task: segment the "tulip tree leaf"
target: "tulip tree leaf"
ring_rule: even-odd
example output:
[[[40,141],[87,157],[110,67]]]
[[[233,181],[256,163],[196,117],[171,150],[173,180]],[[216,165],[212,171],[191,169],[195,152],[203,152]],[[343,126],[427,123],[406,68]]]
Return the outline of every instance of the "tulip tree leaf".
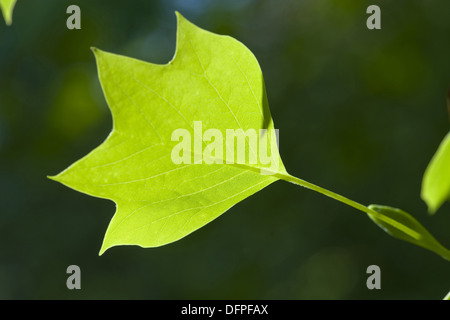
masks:
[[[217,35],[197,27],[177,13],[178,28],[175,57],[166,65],[157,65],[94,49],[101,85],[113,118],[113,130],[101,145],[56,176],[50,178],[88,195],[113,200],[118,207],[108,227],[100,253],[116,245],[137,245],[143,247],[157,247],[180,239],[213,220],[237,203],[278,180],[284,180],[323,194],[366,213],[404,234],[414,237],[417,233],[404,221],[396,221],[394,217],[381,213],[333,192],[288,174],[285,169],[278,152],[276,135],[266,133],[274,131],[274,125],[268,105],[262,73],[256,58],[242,43],[228,36]],[[225,136],[226,130],[257,131],[259,139],[274,147],[268,152],[269,157],[263,162],[258,151],[251,147],[249,136],[245,137],[248,143],[243,161],[230,161],[217,151],[204,154],[214,139],[205,135],[210,129],[221,131]],[[173,138],[174,131],[184,129],[193,134],[194,146],[187,156],[195,160],[191,163],[180,163],[173,160],[173,151],[181,141]],[[235,155],[239,152],[237,144],[227,145],[225,149]],[[254,155],[258,161],[250,160]]]
[[[450,131],[441,143],[437,151],[430,162],[426,170],[423,178],[421,196],[428,206],[430,214],[434,214],[445,201],[450,199]]]
[[[145,247],[155,247],[180,239],[214,219],[235,204],[278,179],[272,175],[262,175],[260,170],[265,165],[195,164],[175,164],[171,159],[171,152],[176,142],[170,141],[173,131],[180,128],[193,129],[195,120],[203,121],[203,129],[216,128],[224,132],[228,129],[272,129],[273,125],[267,103],[261,70],[253,54],[242,44],[231,37],[216,35],[195,26],[178,14],[177,46],[176,53],[172,61],[165,65],[152,64],[94,49],[97,62],[100,81],[113,116],[113,130],[106,141],[87,156],[74,164],[54,179],[89,195],[115,200],[117,210],[107,230],[102,250],[117,245],[135,244]],[[285,172],[280,159],[279,172]],[[273,156],[279,158],[278,150]]]
[[[7,25],[11,25],[12,23],[12,15],[16,0],[0,0],[0,7],[2,11],[3,15],[4,18]]]

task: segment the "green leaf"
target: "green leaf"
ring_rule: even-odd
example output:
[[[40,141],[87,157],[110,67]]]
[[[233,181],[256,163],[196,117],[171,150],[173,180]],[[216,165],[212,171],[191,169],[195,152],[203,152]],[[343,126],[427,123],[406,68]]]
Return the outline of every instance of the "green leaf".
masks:
[[[444,202],[450,198],[450,131],[440,145],[436,153],[433,157],[425,172],[423,179],[422,186],[421,196],[428,206],[429,212],[430,214],[434,214]]]
[[[108,228],[101,251],[116,245],[136,244],[143,247],[154,247],[172,242],[185,236],[214,219],[238,202],[277,180],[274,175],[262,175],[260,171],[269,166],[261,164],[216,164],[203,165],[195,164],[175,164],[171,159],[171,151],[178,142],[170,141],[173,131],[180,128],[193,129],[195,120],[202,121],[203,131],[213,127],[223,132],[227,129],[273,129],[273,124],[268,107],[261,70],[255,57],[243,44],[228,36],[220,36],[198,28],[178,14],[177,47],[175,56],[172,61],[165,65],[152,64],[94,49],[97,62],[100,81],[113,116],[113,131],[102,145],[53,179],[81,192],[94,196],[113,200],[117,205],[117,210]],[[279,159],[279,172],[285,172],[277,150],[271,157]]]
[[[55,177],[49,177],[81,192],[98,197],[113,200],[118,207],[108,227],[100,253],[116,245],[137,245],[143,247],[156,247],[178,240],[213,220],[237,203],[274,182],[281,179],[323,194],[366,213],[396,230],[415,237],[416,232],[395,217],[381,213],[333,192],[288,174],[281,160],[273,132],[274,126],[268,105],[262,73],[256,58],[242,43],[230,37],[217,35],[199,28],[177,14],[178,25],[175,57],[166,65],[157,65],[94,49],[100,81],[113,118],[113,130],[101,145]],[[256,130],[259,134],[259,140],[267,139],[266,143],[271,146],[269,162],[260,160],[256,149],[247,144],[244,161],[230,161],[220,153],[204,153],[213,143],[203,135],[214,129],[224,134],[229,129]],[[195,162],[178,164],[173,159],[173,150],[183,142],[173,138],[172,134],[181,128],[192,134],[195,146],[187,152],[187,157]],[[238,145],[226,145],[226,153],[232,150],[235,156],[239,153]],[[258,161],[249,161],[254,155]],[[246,137],[247,142],[252,138]]]
[[[382,220],[372,214],[368,214],[371,219],[381,228],[390,235],[394,237],[414,244],[425,248],[440,255],[445,259],[450,260],[450,251],[444,247],[411,215],[399,209],[386,206],[374,205],[370,205],[369,208],[381,214],[385,217],[392,219],[394,223],[386,223],[386,219]],[[394,228],[395,222],[409,229],[406,233],[403,228]]]
[[[444,300],[450,300],[450,292],[448,293],[447,294],[443,299]]]
[[[11,25],[12,23],[12,15],[16,0],[0,0],[0,7],[3,13],[4,18],[7,25]]]

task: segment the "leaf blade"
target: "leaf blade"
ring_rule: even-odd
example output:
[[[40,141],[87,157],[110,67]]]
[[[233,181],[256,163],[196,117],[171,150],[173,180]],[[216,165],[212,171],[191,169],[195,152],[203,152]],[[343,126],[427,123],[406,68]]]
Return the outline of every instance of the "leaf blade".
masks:
[[[445,201],[450,199],[450,131],[443,140],[437,150],[430,162],[424,174],[422,183],[421,198],[426,202],[430,214],[434,214],[441,206]]]
[[[100,146],[56,176],[51,178],[81,192],[98,197],[113,200],[118,206],[106,233],[100,254],[117,245],[138,245],[142,247],[155,247],[175,241],[187,235],[216,218],[235,204],[277,180],[275,176],[260,174],[262,170],[269,166],[260,162],[252,165],[247,158],[244,164],[229,163],[204,165],[192,164],[175,164],[170,158],[175,142],[170,138],[175,129],[184,128],[195,133],[196,120],[202,120],[203,131],[214,128],[224,133],[228,129],[273,129],[274,125],[269,112],[262,73],[256,58],[242,43],[230,37],[217,35],[201,29],[189,22],[177,13],[178,24],[176,54],[168,64],[158,65],[110,53],[94,48],[100,82],[113,119],[113,129],[108,137]],[[270,156],[279,162],[279,172],[285,172],[278,150]],[[274,138],[268,135],[269,145]],[[249,148],[248,153],[255,152]]]
[[[2,11],[3,15],[3,16],[7,25],[11,25],[12,23],[12,18],[13,10],[17,0],[0,0],[0,7]]]
[[[136,203],[118,203],[118,208],[107,230],[100,253],[103,254],[107,249],[118,245],[137,244],[143,248],[158,247],[176,241],[186,236],[210,222],[239,202],[274,182],[275,178],[266,176],[264,179],[256,173],[251,177],[243,174],[233,185],[228,183],[226,192],[222,194],[220,201],[205,200],[205,194],[201,195],[202,199],[196,198],[191,198],[187,201],[180,201],[175,198],[141,204],[136,209]],[[124,210],[118,210],[122,206],[132,206],[132,209]]]

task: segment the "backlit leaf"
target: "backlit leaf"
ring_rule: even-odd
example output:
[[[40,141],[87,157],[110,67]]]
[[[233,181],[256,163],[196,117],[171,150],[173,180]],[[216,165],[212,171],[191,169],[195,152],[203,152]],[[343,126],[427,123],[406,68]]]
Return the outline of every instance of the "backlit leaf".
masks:
[[[165,65],[152,64],[94,49],[101,83],[113,117],[113,131],[102,145],[53,179],[89,195],[115,200],[117,209],[105,236],[102,252],[113,245],[135,244],[145,247],[155,247],[180,239],[214,219],[238,202],[277,180],[274,175],[262,175],[260,171],[268,166],[260,163],[239,165],[229,164],[175,164],[171,159],[171,151],[178,142],[170,141],[175,129],[183,128],[193,131],[195,120],[202,121],[203,131],[214,128],[224,132],[228,129],[273,129],[273,124],[268,107],[261,70],[254,56],[243,44],[228,36],[220,36],[196,27],[178,14],[177,46],[176,53],[172,61]],[[271,157],[277,158],[279,165],[277,172],[285,172],[277,150]]]
[[[0,0],[0,7],[2,11],[3,15],[4,18],[7,25],[11,25],[12,23],[12,15],[16,0]]]
[[[423,178],[421,196],[428,206],[430,214],[434,214],[444,202],[450,198],[450,131],[444,139],[432,159],[426,170]]]

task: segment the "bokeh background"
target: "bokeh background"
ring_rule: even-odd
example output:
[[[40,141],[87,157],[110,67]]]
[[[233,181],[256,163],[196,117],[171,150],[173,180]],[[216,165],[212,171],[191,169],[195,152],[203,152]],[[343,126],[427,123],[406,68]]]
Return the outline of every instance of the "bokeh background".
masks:
[[[362,213],[326,197],[285,182],[273,184],[235,206],[215,221],[180,241],[160,248],[115,247],[98,257],[103,236],[115,209],[113,202],[89,197],[47,179],[47,175],[56,174],[100,144],[111,130],[111,118],[97,79],[95,61],[89,46],[157,63],[165,63],[171,59],[175,50],[176,10],[199,26],[216,33],[231,35],[244,43],[258,58],[264,74],[271,112],[280,133],[281,156],[290,173],[365,204],[377,203],[401,208],[415,216],[445,245],[450,246],[450,206],[447,202],[433,218],[429,216],[419,193],[423,172],[449,127],[445,98],[450,81],[450,2],[443,0],[360,1],[348,0],[149,0],[115,1],[18,0],[10,27],[0,22],[0,299],[442,299],[450,289],[450,263],[435,254],[388,236]],[[382,30],[366,29],[366,8],[371,4],[379,4],[382,14]],[[66,29],[66,8],[72,4],[80,5],[82,15],[82,30]],[[66,286],[66,268],[72,264],[80,265],[82,290],[69,291]],[[373,263],[381,267],[381,290],[366,289],[366,268]]]

